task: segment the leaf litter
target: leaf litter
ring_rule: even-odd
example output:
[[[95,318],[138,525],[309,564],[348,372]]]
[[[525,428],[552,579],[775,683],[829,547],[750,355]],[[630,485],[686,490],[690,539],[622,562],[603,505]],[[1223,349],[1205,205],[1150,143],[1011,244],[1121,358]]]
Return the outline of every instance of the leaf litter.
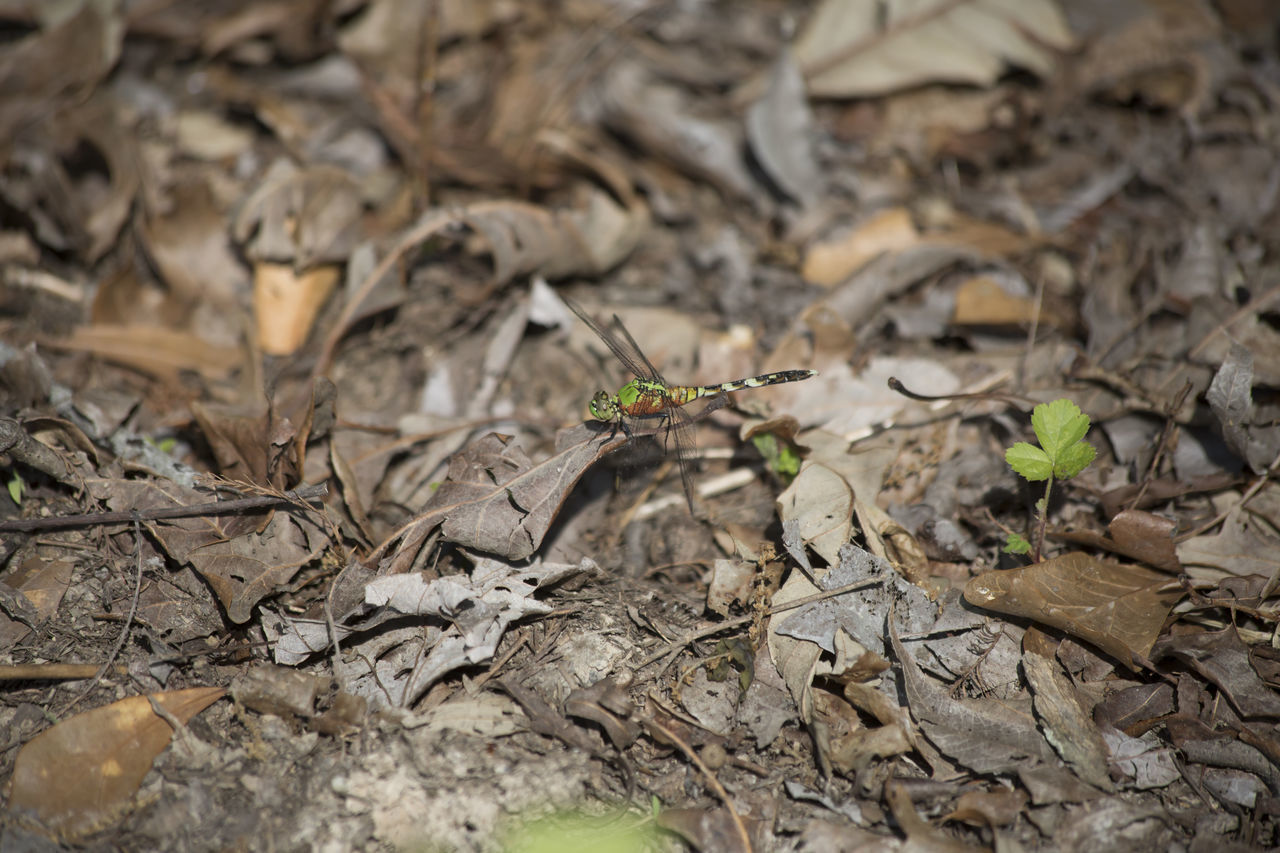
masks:
[[[1005,4],[982,1],[796,6],[794,36],[755,9],[680,6],[662,10],[385,0],[333,4],[276,0],[187,10],[80,2],[0,8],[10,38],[0,45],[5,224],[0,233],[0,442],[6,486],[0,522],[1,847],[63,844],[160,849],[413,846],[472,851],[520,848],[525,817],[604,811],[641,841],[702,849],[1268,849],[1280,843],[1277,465],[1273,93],[1262,83],[1275,28],[1262,3]],[[695,417],[697,468],[719,484],[694,519],[653,470],[605,466],[641,435],[582,420],[603,366],[563,305],[579,299],[619,313],[665,377],[691,385],[797,367],[820,372],[808,382],[758,389]]]

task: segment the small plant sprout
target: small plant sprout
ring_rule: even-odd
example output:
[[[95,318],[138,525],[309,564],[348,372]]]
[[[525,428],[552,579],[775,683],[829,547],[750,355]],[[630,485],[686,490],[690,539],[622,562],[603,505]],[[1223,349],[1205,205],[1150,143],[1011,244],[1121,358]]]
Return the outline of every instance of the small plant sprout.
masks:
[[[1052,485],[1055,479],[1066,480],[1084,470],[1096,457],[1096,448],[1083,440],[1091,425],[1090,419],[1071,400],[1059,399],[1049,403],[1036,405],[1030,419],[1040,447],[1019,441],[1005,451],[1006,461],[1016,473],[1030,482],[1046,481],[1045,493],[1036,504],[1038,527],[1033,561],[1039,562],[1043,544]],[[1029,553],[1032,545],[1022,536],[1010,533],[1005,550],[1011,553]]]

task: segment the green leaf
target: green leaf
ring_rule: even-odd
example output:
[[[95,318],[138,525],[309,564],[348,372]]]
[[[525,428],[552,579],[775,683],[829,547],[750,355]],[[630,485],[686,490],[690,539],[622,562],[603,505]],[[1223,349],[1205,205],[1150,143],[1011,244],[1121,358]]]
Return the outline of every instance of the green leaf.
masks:
[[[1007,537],[1004,552],[1012,554],[1028,554],[1031,550],[1031,546],[1030,542],[1020,535],[1015,533],[1010,533]]]
[[[18,472],[15,470],[12,475],[7,484],[8,493],[14,504],[21,505],[22,497],[24,493],[25,484]]]
[[[787,484],[798,474],[802,460],[800,455],[790,442],[780,441],[774,433],[761,433],[753,436],[751,440],[753,445],[764,459],[768,467]]]
[[[1092,422],[1072,401],[1062,398],[1049,403],[1036,405],[1032,414],[1032,425],[1040,444],[1051,463],[1051,474],[1062,479],[1075,476],[1096,458],[1096,449],[1082,441]]]
[[[1015,472],[1029,481],[1035,482],[1044,480],[1051,476],[1054,469],[1053,462],[1043,450],[1025,442],[1018,442],[1006,450],[1005,460]]]
[[[1074,476],[1088,466],[1096,457],[1096,449],[1091,445],[1085,442],[1079,442],[1064,450],[1055,464],[1054,473],[1059,479],[1066,479]]]

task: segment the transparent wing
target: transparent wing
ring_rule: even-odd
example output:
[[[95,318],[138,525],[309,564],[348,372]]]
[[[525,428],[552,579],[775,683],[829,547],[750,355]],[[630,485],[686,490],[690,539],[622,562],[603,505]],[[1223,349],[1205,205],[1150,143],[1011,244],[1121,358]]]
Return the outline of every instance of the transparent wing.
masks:
[[[605,328],[573,301],[564,297],[565,304],[595,333],[627,370],[637,377],[667,385],[661,375],[648,359],[617,316],[613,315],[612,328]]]

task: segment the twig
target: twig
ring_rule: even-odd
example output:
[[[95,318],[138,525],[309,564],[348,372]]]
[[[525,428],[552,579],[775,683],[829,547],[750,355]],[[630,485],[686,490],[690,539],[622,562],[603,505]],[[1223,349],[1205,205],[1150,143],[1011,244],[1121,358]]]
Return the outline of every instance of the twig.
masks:
[[[734,806],[727,792],[710,769],[702,761],[690,745],[686,744],[679,736],[648,714],[639,717],[642,724],[657,731],[670,743],[683,752],[705,778],[708,784],[723,801],[739,835],[744,853],[752,853],[753,848],[746,827]]]
[[[64,707],[53,716],[63,717],[96,686],[120,652],[130,633],[139,602],[143,567],[142,545],[143,539],[141,519],[135,515],[133,520],[135,539],[136,567],[135,574],[135,584],[129,612],[114,648],[104,661],[95,676],[85,684],[78,694]]]
[[[116,524],[133,521],[143,522],[162,519],[231,514],[289,504],[309,503],[327,495],[328,487],[323,483],[285,492],[279,495],[265,495],[186,506],[164,507],[138,510],[91,513],[35,519],[23,519],[0,522],[0,533],[55,529],[108,524]]]

